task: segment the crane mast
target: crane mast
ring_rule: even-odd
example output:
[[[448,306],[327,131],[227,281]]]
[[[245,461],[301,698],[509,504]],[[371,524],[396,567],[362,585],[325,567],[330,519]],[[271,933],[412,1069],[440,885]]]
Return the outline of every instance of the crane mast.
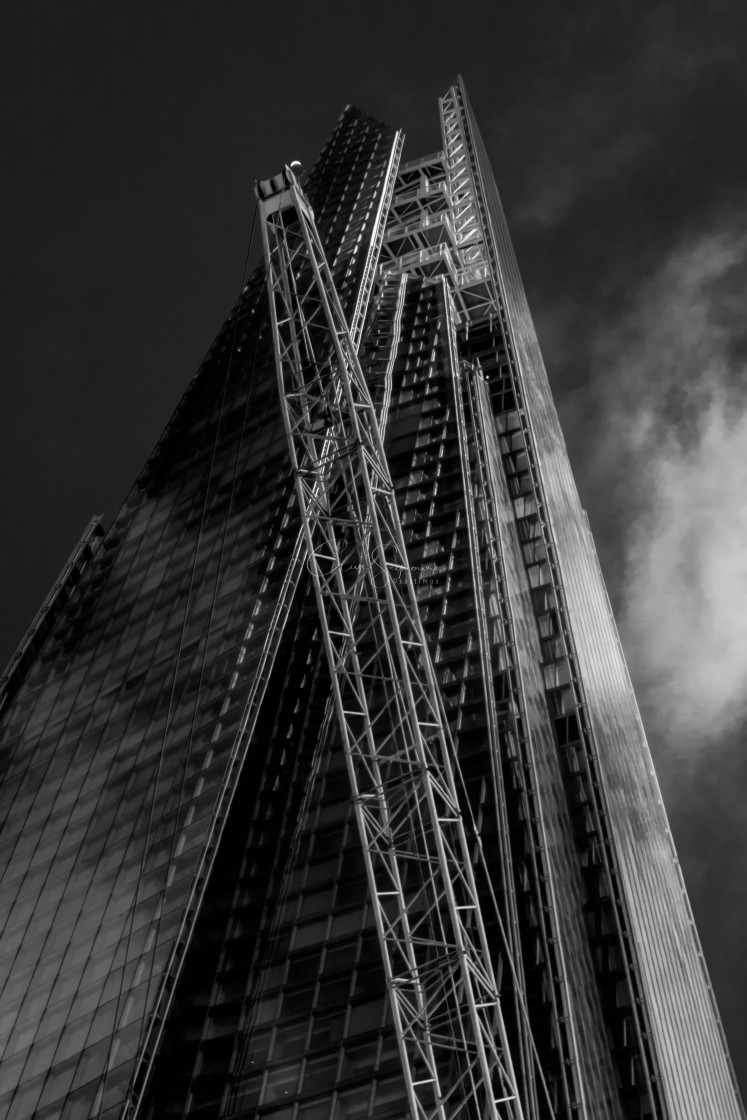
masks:
[[[413,1120],[524,1120],[472,869],[471,851],[457,793],[454,751],[419,613],[393,488],[374,407],[309,204],[291,167],[257,185],[277,375],[301,517],[363,853]]]

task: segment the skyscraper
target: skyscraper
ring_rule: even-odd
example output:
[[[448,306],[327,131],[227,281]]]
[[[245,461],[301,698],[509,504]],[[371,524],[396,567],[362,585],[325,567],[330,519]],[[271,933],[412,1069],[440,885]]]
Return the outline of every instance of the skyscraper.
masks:
[[[329,667],[276,376],[279,331],[270,311],[264,267],[249,282],[118,515],[105,535],[92,523],[6,675],[2,699],[3,859],[0,954],[0,1117],[265,1117],[277,1120],[402,1120],[412,1112],[413,1086],[370,880]],[[492,976],[499,994],[501,1039],[515,1093],[497,1108],[505,1117],[729,1120],[743,1115],[646,744],[583,510],[578,499],[492,174],[462,83],[441,99],[443,151],[402,164],[402,136],[349,106],[304,183],[347,331],[366,375],[400,515],[409,572],[446,722]],[[434,1116],[477,1116],[474,1096],[455,1089],[455,1066],[438,1059],[439,1088],[419,1091]],[[367,665],[383,654],[359,617],[358,654]],[[400,887],[416,927],[424,910],[409,877]],[[391,711],[374,709],[378,729],[391,727]],[[325,319],[310,326],[324,345]]]

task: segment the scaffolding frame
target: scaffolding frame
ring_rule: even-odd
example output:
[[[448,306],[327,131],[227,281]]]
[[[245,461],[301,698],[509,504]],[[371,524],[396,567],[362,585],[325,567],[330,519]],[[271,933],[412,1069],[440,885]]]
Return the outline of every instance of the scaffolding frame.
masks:
[[[365,863],[410,1107],[416,1120],[524,1120],[472,869],[471,854],[455,784],[452,744],[422,626],[376,414],[309,205],[290,167],[257,185],[278,380],[299,503]]]

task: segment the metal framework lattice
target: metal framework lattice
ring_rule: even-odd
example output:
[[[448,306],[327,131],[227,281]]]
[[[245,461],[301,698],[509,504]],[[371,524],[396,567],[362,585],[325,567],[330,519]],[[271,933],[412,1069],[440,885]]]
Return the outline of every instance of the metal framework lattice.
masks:
[[[476,203],[472,171],[467,153],[462,115],[452,89],[440,102],[445,165],[455,239],[462,272],[460,284],[465,299],[469,288],[469,316],[477,318],[494,313],[495,305],[494,293],[490,281],[491,273],[485,234]]]
[[[470,850],[455,785],[451,742],[421,624],[394,495],[375,412],[308,203],[289,167],[258,187],[277,370],[298,496],[355,807],[409,1099],[414,1119],[523,1120],[471,864]]]

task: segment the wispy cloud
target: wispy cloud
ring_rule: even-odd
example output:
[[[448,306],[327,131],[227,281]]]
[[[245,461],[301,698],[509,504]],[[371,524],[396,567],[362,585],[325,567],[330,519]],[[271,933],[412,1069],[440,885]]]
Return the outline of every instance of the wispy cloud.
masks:
[[[601,52],[598,59],[589,56],[601,33],[597,24],[608,19],[608,10],[600,9],[598,20],[565,18],[556,29],[558,37],[554,54],[566,64],[578,58],[579,83],[575,88],[553,83],[552,76],[528,76],[524,99],[493,122],[495,148],[525,147],[526,182],[532,184],[511,214],[513,226],[547,228],[579,216],[575,208],[621,184],[663,158],[669,149],[681,152],[683,136],[692,125],[692,104],[698,90],[708,94],[715,67],[721,75],[741,72],[742,60],[739,48],[743,23],[730,0],[713,0],[712,19],[704,20],[672,0],[663,0],[634,15],[611,53]]]
[[[604,492],[620,511],[623,539],[621,632],[649,726],[684,759],[697,757],[697,745],[706,745],[747,715],[747,324],[747,222],[733,220],[678,247],[637,294],[630,311],[614,325],[598,331],[594,352],[597,406],[602,428],[593,457],[597,502]]]

